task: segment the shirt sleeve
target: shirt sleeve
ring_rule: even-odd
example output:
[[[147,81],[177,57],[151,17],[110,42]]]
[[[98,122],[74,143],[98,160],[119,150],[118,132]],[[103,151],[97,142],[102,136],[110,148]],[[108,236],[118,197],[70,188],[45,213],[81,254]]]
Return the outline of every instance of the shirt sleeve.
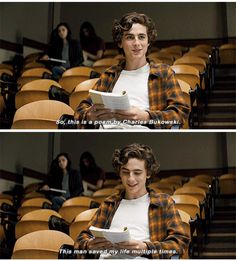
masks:
[[[162,222],[163,233],[162,240],[159,241],[145,242],[149,248],[147,249],[152,251],[152,258],[169,258],[174,255],[181,255],[187,250],[189,243],[190,239],[188,233],[185,229],[183,223],[177,210],[174,205],[174,201],[170,198],[169,199],[168,207],[165,211],[162,216],[158,217],[160,219],[161,217],[163,224]],[[153,229],[155,228],[155,222],[159,222],[154,217],[151,221],[150,227]]]
[[[157,83],[152,83],[152,87],[150,92],[151,100],[153,99],[153,103],[159,108],[158,110],[150,108],[148,111],[151,120],[150,123],[154,122],[153,123],[155,128],[170,128],[174,125],[178,125],[182,126],[188,118],[190,110],[189,106],[186,102],[182,91],[176,78],[175,79],[174,71],[169,67],[167,70],[167,74],[160,80],[156,79]],[[156,89],[155,84],[157,85],[158,90]],[[159,94],[155,94],[156,91]]]

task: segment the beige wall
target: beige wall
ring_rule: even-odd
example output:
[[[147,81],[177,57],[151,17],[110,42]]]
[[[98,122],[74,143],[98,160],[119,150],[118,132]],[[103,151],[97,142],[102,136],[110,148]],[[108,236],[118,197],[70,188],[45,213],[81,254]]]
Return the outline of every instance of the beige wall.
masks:
[[[68,152],[71,156],[73,165],[78,166],[80,156],[83,151],[88,150],[93,153],[98,163],[108,171],[112,171],[111,162],[111,156],[115,148],[119,148],[127,144],[135,142],[144,143],[152,147],[160,161],[161,165],[161,169],[165,170],[184,169],[218,168],[226,167],[227,162],[225,162],[224,152],[222,149],[224,141],[224,134],[220,133],[72,133],[68,134],[62,133],[62,139],[61,150]],[[235,134],[232,134],[232,139],[236,140]],[[235,155],[235,150],[230,152]]]
[[[219,38],[223,36],[223,27],[222,22],[226,13],[222,13],[222,3],[210,2],[205,3],[201,2],[171,2],[167,3],[161,2],[102,2],[104,3],[97,2],[93,3],[85,2],[81,3],[77,2],[70,3],[64,2],[61,5],[61,19],[68,22],[70,24],[75,35],[78,34],[81,23],[86,20],[91,21],[95,27],[98,34],[107,41],[112,41],[111,34],[111,26],[115,18],[118,19],[124,14],[128,12],[134,11],[146,13],[148,15],[155,21],[158,29],[158,36],[160,40],[187,39],[215,38]]]

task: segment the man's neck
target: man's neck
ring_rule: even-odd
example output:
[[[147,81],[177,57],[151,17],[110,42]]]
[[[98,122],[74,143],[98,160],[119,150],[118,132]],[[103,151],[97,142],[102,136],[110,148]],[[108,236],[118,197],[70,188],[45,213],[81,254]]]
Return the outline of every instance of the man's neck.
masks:
[[[146,59],[141,61],[139,60],[135,61],[135,60],[130,61],[126,61],[125,70],[129,71],[132,70],[136,70],[142,67],[147,64],[147,63]]]

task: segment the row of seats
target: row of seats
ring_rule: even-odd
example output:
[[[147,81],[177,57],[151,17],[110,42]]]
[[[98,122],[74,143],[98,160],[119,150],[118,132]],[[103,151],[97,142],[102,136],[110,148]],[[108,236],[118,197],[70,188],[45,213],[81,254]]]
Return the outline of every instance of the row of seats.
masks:
[[[148,57],[156,62],[169,63],[176,74],[176,76],[179,81],[185,96],[186,102],[190,105],[191,109],[189,120],[185,125],[184,128],[194,128],[194,120],[196,121],[198,126],[200,126],[203,110],[202,104],[207,105],[207,100],[213,81],[212,61],[211,57],[213,56],[212,47],[207,45],[198,45],[198,46],[191,48],[186,53],[186,48],[179,46],[174,46],[156,51],[152,52]],[[114,57],[104,58],[96,62],[93,68],[87,67],[79,67],[66,70],[62,76],[59,83],[51,82],[51,84],[59,88],[62,87],[66,94],[70,96],[70,101],[67,101],[73,110],[78,106],[79,102],[87,96],[88,90],[94,86],[96,80],[88,82],[87,81],[95,71],[101,72],[121,59],[123,55],[115,55],[114,51]],[[16,110],[26,103],[37,100],[49,99],[49,88],[46,83],[40,82],[41,87],[38,87],[38,82],[33,83],[36,79],[40,79],[45,75],[50,75],[51,73],[48,69],[44,68],[44,65],[39,63],[32,59],[37,59],[37,56],[32,55],[31,59],[26,59],[25,65],[23,69],[22,74],[18,80],[18,87],[20,91],[16,95],[15,103],[16,105]],[[9,64],[7,68],[3,68],[4,72],[13,75],[10,69]],[[232,45],[225,45],[219,49],[228,50],[227,48],[233,48]],[[34,128],[34,126],[26,125],[28,126],[21,126],[16,128]],[[3,95],[0,103],[3,111],[4,105]],[[166,61],[167,57],[171,57],[172,63]],[[53,126],[47,128],[57,128],[56,124]],[[196,120],[194,117],[194,113],[196,113]],[[44,115],[47,119],[49,115]],[[44,117],[38,115],[33,116]],[[27,85],[28,82],[32,83]],[[28,118],[26,121],[29,123]],[[67,114],[73,114],[72,112]]]
[[[92,198],[83,197],[73,198],[65,201],[58,213],[52,210],[46,209],[41,209],[44,203],[50,205],[50,201],[43,197],[29,198],[34,196],[38,196],[34,190],[38,188],[37,184],[33,184],[26,187],[26,194],[21,206],[18,210],[19,217],[15,227],[15,233],[16,239],[21,240],[22,236],[33,231],[46,229],[50,229],[50,221],[52,229],[58,229],[62,231],[62,227],[55,225],[62,217],[67,228],[63,230],[74,240],[81,230],[85,228],[92,216],[96,212],[96,208],[90,209],[92,200],[102,202],[104,198],[122,189],[122,185],[119,180],[106,180],[106,188],[96,191]],[[181,216],[192,238],[192,243],[189,249],[189,253],[186,253],[186,257],[193,257],[193,245],[196,241],[198,248],[200,254],[203,238],[203,231],[207,235],[207,227],[208,223],[206,209],[206,204],[210,202],[207,198],[210,194],[214,185],[210,176],[206,175],[198,175],[188,180],[180,176],[174,176],[156,181],[151,183],[149,187],[159,192],[164,192],[172,195]],[[224,192],[224,186],[228,184],[233,184],[231,187],[235,186],[236,180],[236,176],[232,174],[226,174],[219,177],[219,183],[220,191]],[[12,199],[10,195],[5,194],[1,194],[1,202],[12,204]],[[208,207],[213,210],[214,205]],[[210,216],[213,215],[213,211],[210,211]],[[53,222],[52,216],[54,219],[54,227],[52,226]],[[31,193],[30,197],[26,195]],[[189,190],[185,188],[191,188]]]

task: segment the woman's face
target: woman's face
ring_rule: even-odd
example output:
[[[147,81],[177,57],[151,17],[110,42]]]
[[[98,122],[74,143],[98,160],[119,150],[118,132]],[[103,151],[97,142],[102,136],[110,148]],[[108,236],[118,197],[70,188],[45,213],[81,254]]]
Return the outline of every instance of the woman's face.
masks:
[[[85,37],[89,37],[90,35],[89,29],[85,28],[83,29],[83,33]]]
[[[86,158],[85,157],[82,161],[85,166],[88,167],[89,167],[90,163],[88,159]]]
[[[59,26],[58,30],[58,34],[60,38],[64,40],[65,39],[66,39],[68,34],[68,30],[65,26],[61,25],[63,26]]]
[[[64,156],[60,156],[58,159],[58,164],[60,168],[64,170],[65,169],[67,168],[68,162],[67,158]]]

